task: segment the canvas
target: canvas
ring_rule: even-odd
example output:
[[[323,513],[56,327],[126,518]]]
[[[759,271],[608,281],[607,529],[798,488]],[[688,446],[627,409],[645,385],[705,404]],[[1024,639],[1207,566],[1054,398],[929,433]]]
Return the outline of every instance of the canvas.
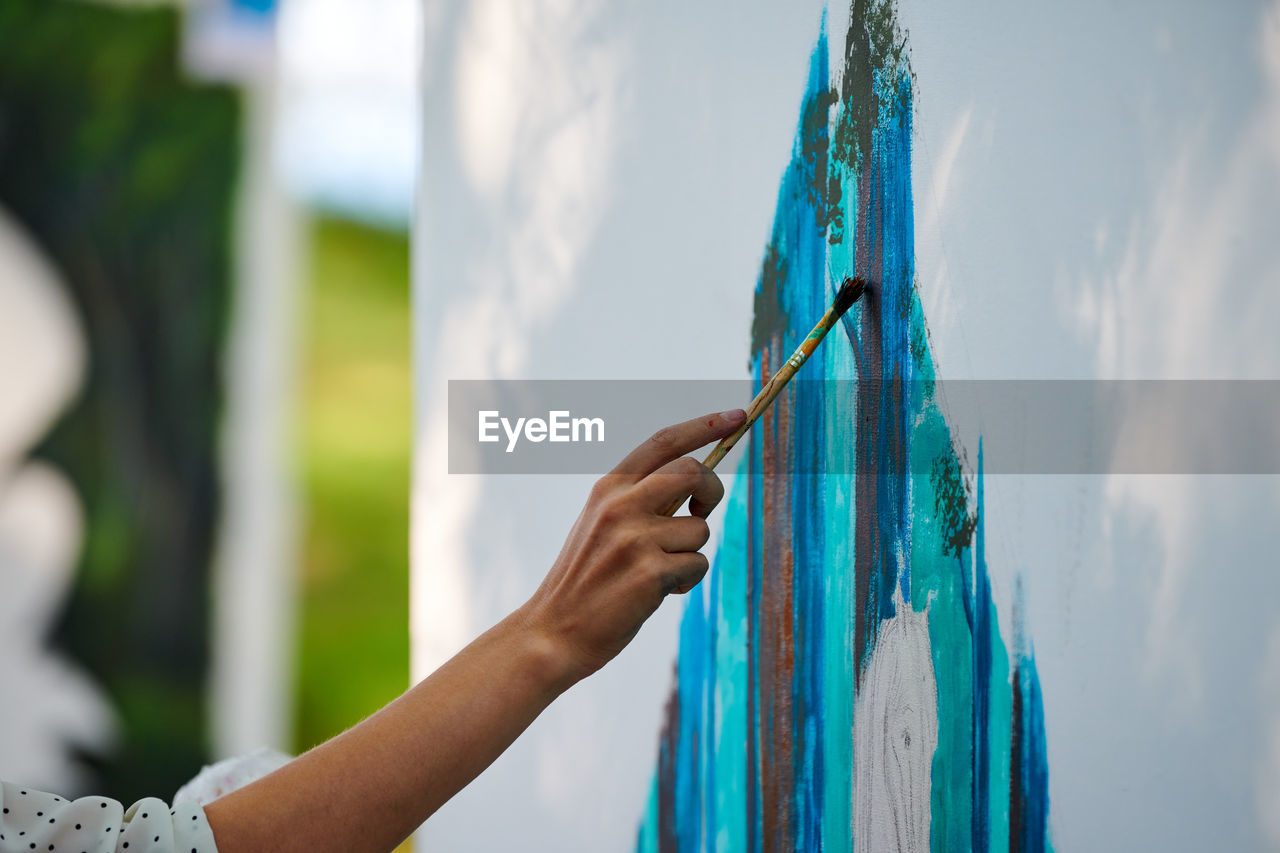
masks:
[[[521,4],[435,3],[425,25],[423,176],[415,235],[417,386],[413,604],[415,672],[420,675],[528,596],[550,563],[589,486],[589,477],[449,475],[446,379],[765,379],[851,271],[883,278],[877,300],[858,305],[804,369],[848,393],[792,391],[722,474],[732,491],[717,515],[712,574],[686,601],[669,601],[616,662],[562,697],[501,760],[423,828],[428,846],[539,849],[879,849],[889,835],[905,849],[1275,849],[1280,843],[1280,636],[1272,527],[1280,496],[1273,476],[1044,471],[1007,437],[1030,434],[999,405],[960,419],[946,382],[1271,379],[1280,368],[1277,340],[1280,189],[1280,10],[1274,2],[990,5],[899,3]],[[1207,407],[1198,446],[1219,447],[1251,407]],[[889,461],[918,453],[911,479],[860,477],[856,459]],[[874,733],[897,709],[912,746]],[[871,46],[847,76],[850,31]],[[872,759],[898,743],[903,759],[893,774]],[[1275,444],[1275,418],[1257,434]],[[499,802],[508,820],[485,820]]]

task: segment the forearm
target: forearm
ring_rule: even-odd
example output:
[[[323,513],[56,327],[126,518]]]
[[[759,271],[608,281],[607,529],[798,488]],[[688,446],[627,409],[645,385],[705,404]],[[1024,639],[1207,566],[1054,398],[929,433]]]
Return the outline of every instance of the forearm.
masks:
[[[522,610],[513,613],[400,698],[354,728],[316,748],[272,774],[207,806],[206,811],[221,853],[243,853],[260,850],[358,853],[390,850],[493,761],[575,678],[553,641],[535,629]]]
[[[631,639],[669,593],[689,591],[707,572],[707,560],[699,551],[710,535],[705,517],[723,496],[723,486],[709,469],[682,455],[731,433],[746,417],[742,410],[700,417],[657,432],[597,483],[554,565],[528,603],[492,628],[420,684],[364,722],[260,780],[210,804],[205,811],[221,853],[328,853],[377,853],[389,851],[497,758],[559,694],[612,659]],[[663,509],[689,497],[691,516],[670,519]]]

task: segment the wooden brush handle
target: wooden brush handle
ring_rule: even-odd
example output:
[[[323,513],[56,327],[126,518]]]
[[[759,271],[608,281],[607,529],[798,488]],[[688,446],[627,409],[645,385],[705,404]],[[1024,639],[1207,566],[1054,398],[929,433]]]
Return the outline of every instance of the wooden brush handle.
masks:
[[[792,355],[765,385],[748,406],[744,421],[734,432],[722,439],[701,463],[713,470],[754,423],[769,407],[798,370],[803,365],[843,312],[837,313],[833,305]],[[670,504],[661,514],[672,517],[688,498],[681,497]]]

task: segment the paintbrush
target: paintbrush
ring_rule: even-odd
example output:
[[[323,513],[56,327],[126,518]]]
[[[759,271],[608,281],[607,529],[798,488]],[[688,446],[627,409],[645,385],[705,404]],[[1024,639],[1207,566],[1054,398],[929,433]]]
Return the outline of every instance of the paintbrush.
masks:
[[[772,403],[834,325],[864,293],[868,283],[860,277],[845,279],[832,304],[822,318],[787,361],[770,379],[747,407],[745,420],[734,432],[722,439],[701,464],[713,470]],[[687,499],[682,497],[675,501],[664,510],[663,515],[672,516]]]

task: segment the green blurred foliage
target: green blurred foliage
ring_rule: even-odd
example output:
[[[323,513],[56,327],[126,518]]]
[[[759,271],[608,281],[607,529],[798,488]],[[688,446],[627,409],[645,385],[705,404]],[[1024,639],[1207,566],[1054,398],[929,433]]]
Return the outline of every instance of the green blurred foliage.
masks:
[[[56,639],[103,683],[121,716],[123,741],[112,756],[89,757],[100,773],[96,792],[129,802],[144,795],[170,796],[205,761],[205,702],[209,562],[218,506],[216,434],[222,399],[220,357],[228,309],[233,196],[239,161],[240,105],[233,90],[191,83],[177,68],[181,29],[177,10],[160,7],[122,9],[61,0],[0,0],[0,202],[20,220],[58,267],[81,314],[89,345],[89,377],[83,393],[38,452],[70,475],[86,508],[87,537],[71,599]]]
[[[303,750],[346,729],[401,693],[408,684],[408,564],[411,419],[409,237],[327,218],[315,222],[305,322],[300,459],[305,486],[307,518],[302,572],[296,746]]]
[[[56,639],[105,686],[124,726],[121,749],[111,756],[85,756],[98,773],[96,792],[129,802],[146,795],[169,796],[205,762],[209,561],[218,505],[216,435],[222,399],[220,361],[229,300],[233,195],[239,159],[240,103],[231,89],[193,84],[176,69],[181,24],[174,9],[117,9],[63,0],[0,0],[0,202],[20,220],[50,256],[73,292],[89,338],[90,372],[85,391],[38,452],[70,474],[85,504],[87,535],[74,591]],[[408,508],[411,430],[408,237],[322,218],[315,224],[305,321],[303,393],[297,464],[304,482],[307,519],[302,570],[296,747],[306,748],[354,724],[403,691],[408,681]]]

